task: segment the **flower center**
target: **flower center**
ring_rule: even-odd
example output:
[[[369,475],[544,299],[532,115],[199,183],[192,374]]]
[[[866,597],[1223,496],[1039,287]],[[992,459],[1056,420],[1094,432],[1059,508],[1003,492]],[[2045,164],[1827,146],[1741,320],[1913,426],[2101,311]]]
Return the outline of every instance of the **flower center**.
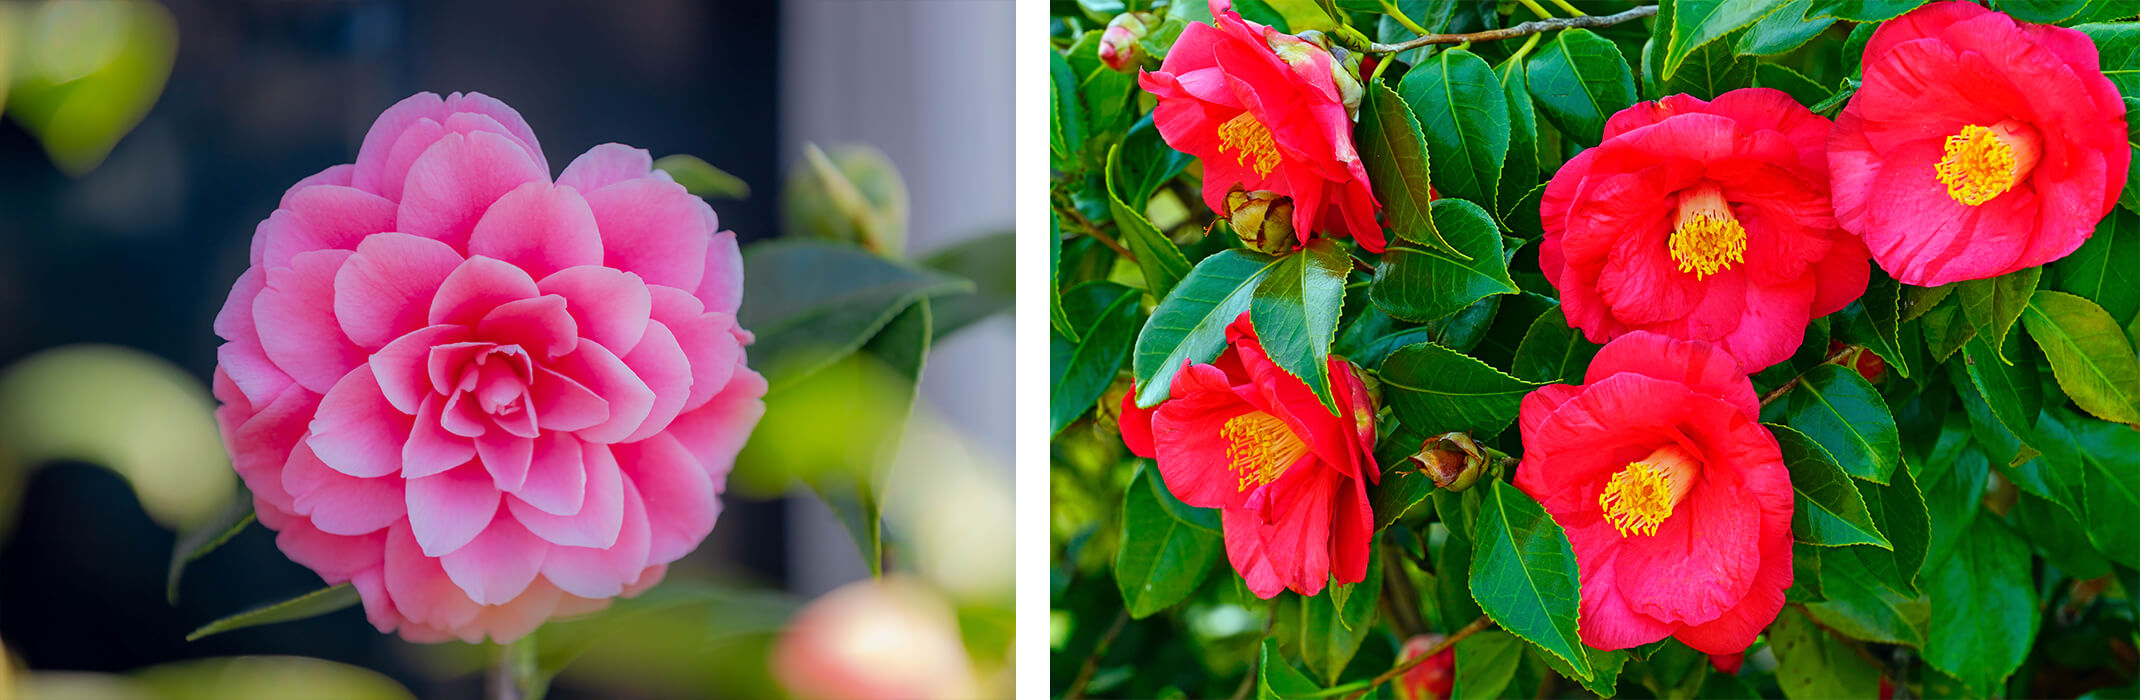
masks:
[[[1237,164],[1246,164],[1249,158],[1253,157],[1255,161],[1253,167],[1260,177],[1268,177],[1280,162],[1281,156],[1271,132],[1249,112],[1244,112],[1220,125],[1218,129],[1220,144],[1219,150],[1222,154],[1230,150],[1238,150]]]
[[[1746,230],[1734,217],[1718,186],[1714,184],[1702,184],[1682,195],[1678,209],[1675,227],[1668,240],[1668,249],[1680,272],[1693,272],[1700,279],[1730,268],[1735,263],[1743,263],[1746,244]]]
[[[1936,179],[1947,187],[1949,195],[1957,202],[1971,206],[1981,205],[2008,191],[2031,171],[2040,156],[2040,137],[2033,128],[2013,120],[2006,120],[1989,127],[1971,124],[1946,139],[1943,157],[1935,166]]]
[[[1310,450],[1282,420],[1266,412],[1255,411],[1230,418],[1222,427],[1220,435],[1226,442],[1225,451],[1230,467],[1239,477],[1237,491],[1245,491],[1275,481],[1292,464]]]
[[[1657,450],[1642,460],[1631,463],[1610,478],[1598,501],[1605,517],[1624,538],[1631,534],[1654,535],[1661,524],[1672,515],[1674,507],[1683,500],[1691,488],[1696,469],[1695,461],[1686,451],[1676,445],[1668,445]]]

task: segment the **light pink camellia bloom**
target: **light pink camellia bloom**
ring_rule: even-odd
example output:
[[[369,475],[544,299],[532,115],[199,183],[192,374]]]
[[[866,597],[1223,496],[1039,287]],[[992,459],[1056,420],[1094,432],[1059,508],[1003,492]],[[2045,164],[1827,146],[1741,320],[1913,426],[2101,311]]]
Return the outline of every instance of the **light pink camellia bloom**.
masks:
[[[766,382],[744,364],[750,334],[735,324],[743,273],[734,235],[719,229],[712,209],[651,166],[648,152],[616,144],[597,145],[573,161],[554,182],[533,132],[513,109],[483,94],[420,94],[392,106],[374,122],[353,164],[337,165],[296,183],[253,237],[250,263],[218,316],[217,416],[235,468],[253,494],[258,518],[286,554],[332,583],[352,582],[376,628],[420,642],[518,639],[551,617],[589,612],[649,587],[711,531],[733,459],[762,414]]]

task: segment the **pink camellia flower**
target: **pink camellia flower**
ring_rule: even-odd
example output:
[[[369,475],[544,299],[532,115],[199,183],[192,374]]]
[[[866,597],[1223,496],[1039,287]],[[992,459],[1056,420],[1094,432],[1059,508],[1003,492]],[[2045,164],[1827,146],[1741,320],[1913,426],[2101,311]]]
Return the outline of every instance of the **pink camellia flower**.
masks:
[[[2069,28],[2018,23],[2006,15],[1967,2],[1937,2],[1879,25],[1863,50],[1863,84],[1837,118],[1829,144],[1836,217],[1842,227],[1861,236],[1878,263],[1902,283],[1924,286],[1991,277],[2060,259],[2079,247],[2114,205],[2125,184],[2130,161],[2125,110],[2118,91],[2101,70],[2097,48],[2086,35]]]
[[[1862,242],[1836,228],[1828,198],[1824,149],[1830,124],[1776,89],[1750,88],[1727,92],[1710,103],[1683,94],[1636,105],[1614,115],[1606,125],[1601,145],[1578,154],[1553,177],[1542,197],[1541,269],[1560,293],[1568,322],[1599,344],[1637,329],[1720,344],[1753,372],[1790,357],[1801,342],[1808,320],[1840,310],[1864,293],[1870,269]]]
[[[771,665],[775,677],[796,697],[829,700],[895,700],[985,697],[978,686],[953,608],[942,596],[924,584],[899,577],[853,582],[824,595],[798,612],[773,647]]]
[[[1353,118],[1363,86],[1322,47],[1241,18],[1226,0],[1210,0],[1215,25],[1190,23],[1169,50],[1160,71],[1142,74],[1140,84],[1157,97],[1153,123],[1169,146],[1199,158],[1204,166],[1203,192],[1207,206],[1226,215],[1226,197],[1231,190],[1267,191],[1293,199],[1292,228],[1303,242],[1315,232],[1351,237],[1372,253],[1384,250],[1385,240],[1376,216],[1379,207],[1352,138]]]
[[[1329,358],[1333,395],[1343,415],[1331,414],[1304,383],[1268,359],[1245,310],[1227,329],[1229,345],[1211,364],[1189,364],[1174,377],[1169,399],[1150,410],[1137,408],[1134,389],[1125,397],[1119,424],[1126,446],[1136,455],[1154,459],[1170,492],[1189,506],[1219,508],[1229,561],[1257,597],[1269,598],[1288,588],[1306,597],[1318,594],[1331,580],[1343,585],[1363,580],[1368,564],[1373,523],[1365,485],[1380,478],[1373,450],[1375,410],[1366,388],[1347,360]]]
[[[376,628],[416,641],[516,639],[552,616],[589,612],[652,585],[711,531],[731,461],[763,412],[764,379],[744,365],[749,333],[735,326],[743,272],[733,233],[719,232],[713,210],[651,166],[646,151],[605,143],[576,158],[553,183],[535,136],[512,108],[481,94],[417,94],[391,107],[374,122],[353,164],[334,166],[295,184],[254,234],[250,262],[218,316],[217,416],[235,468],[253,494],[258,518],[285,553],[332,584],[352,582]]]
[[[1455,655],[1453,646],[1405,671],[1393,684],[1400,700],[1449,700],[1455,679]],[[1443,642],[1446,636],[1438,634],[1420,634],[1407,639],[1400,650],[1399,663],[1415,658]]]
[[[1577,559],[1581,591],[1579,633],[1586,645],[1605,650],[1634,647],[1672,636],[1703,653],[1722,656],[1742,652],[1778,614],[1791,581],[1793,490],[1774,436],[1758,422],[1758,400],[1740,365],[1715,345],[1636,331],[1604,346],[1589,365],[1583,385],[1550,384],[1525,396],[1519,413],[1524,456],[1514,484],[1539,502],[1566,531]]]

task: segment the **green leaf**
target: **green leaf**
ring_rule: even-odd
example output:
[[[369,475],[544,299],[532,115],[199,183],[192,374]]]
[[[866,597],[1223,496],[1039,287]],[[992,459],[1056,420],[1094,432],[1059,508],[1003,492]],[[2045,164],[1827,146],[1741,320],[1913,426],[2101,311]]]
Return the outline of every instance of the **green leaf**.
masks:
[[[1515,419],[1523,396],[1542,384],[1509,376],[1469,356],[1430,342],[1400,348],[1383,362],[1381,374],[1385,399],[1403,424],[1427,436],[1452,431],[1466,431],[1481,439],[1498,434]]]
[[[857,554],[864,561],[873,577],[881,577],[884,572],[884,558],[882,503],[877,493],[876,485],[865,479],[842,476],[811,479],[808,483],[846,531],[857,548]]]
[[[1484,60],[1464,49],[1450,49],[1435,55],[1406,74],[1398,90],[1417,118],[1428,148],[1434,186],[1444,196],[1466,199],[1493,208],[1503,162],[1510,148],[1510,128],[1506,98],[1495,72]]]
[[[1273,638],[1266,638],[1261,645],[1257,665],[1256,700],[1289,700],[1299,698],[1315,698],[1321,696],[1321,688],[1307,677],[1289,665],[1278,651],[1278,641]]]
[[[1873,576],[1873,580],[1905,596],[1914,596],[1920,593],[1917,580],[1926,556],[1929,538],[1929,515],[1923,496],[1914,478],[1907,469],[1897,471],[1893,483],[1884,486],[1867,481],[1853,482],[1863,498],[1876,526],[1893,547],[1889,551],[1866,546],[1844,548],[1857,559],[1860,567]]]
[[[1992,4],[1994,9],[2004,12],[2020,21],[2041,24],[2055,24],[2063,22],[2078,15],[2087,8],[2090,0],[1994,0]]]
[[[1142,295],[1136,290],[1110,282],[1096,281],[1080,285],[1064,295],[1064,306],[1074,323],[1083,324],[1080,341],[1070,341],[1056,333],[1051,340],[1059,351],[1059,363],[1052,363],[1050,415],[1050,435],[1059,433],[1090,409],[1112,383],[1138,331],[1139,300]]]
[[[1063,239],[1061,234],[1060,213],[1051,209],[1049,221],[1049,270],[1048,293],[1050,327],[1057,332],[1068,335],[1076,332],[1071,326],[1061,307],[1060,299],[1061,281],[1061,263]]]
[[[1250,308],[1250,298],[1263,280],[1282,259],[1238,249],[1228,249],[1204,258],[1156,308],[1137,338],[1132,363],[1138,386],[1137,405],[1151,407],[1168,397],[1174,375],[1185,362],[1210,362],[1225,346],[1225,328]]]
[[[2064,506],[2029,493],[2016,494],[2016,499],[2008,515],[2013,526],[2020,531],[2030,533],[2030,543],[2036,551],[2041,553],[2046,563],[2075,580],[2086,580],[2104,577],[2110,574],[2110,562],[2095,549],[2074,512]]]
[[[1899,16],[1931,0],[1813,0],[1805,16],[1810,19],[1824,17],[1867,23],[1880,22]]]
[[[1362,581],[1352,584],[1329,586],[1319,595],[1302,599],[1302,656],[1307,669],[1319,675],[1327,683],[1334,684],[1371,632],[1382,600],[1381,591],[1384,561],[1378,556],[1371,556],[1368,569]]]
[[[122,138],[138,125],[156,103],[172,71],[181,31],[171,12],[160,3],[126,2],[97,5],[46,5],[9,7],[10,48],[16,62],[6,107],[9,118],[38,139],[56,167],[70,176],[81,177],[100,165]]]
[[[888,402],[880,418],[893,436],[902,433],[919,388],[931,337],[932,316],[930,300],[921,299],[902,311],[877,334],[863,345],[861,352],[877,359],[888,372],[887,377],[896,380],[897,400]],[[882,576],[884,563],[882,535],[883,523],[879,485],[875,481],[876,465],[869,465],[870,469],[858,472],[852,479],[812,479],[812,484],[848,530],[860,554],[875,576]],[[879,462],[888,460],[889,455],[880,455]]]
[[[222,546],[256,520],[253,501],[249,493],[241,491],[233,496],[227,506],[213,518],[185,529],[178,537],[167,572],[166,588],[167,602],[175,606],[178,599],[179,586],[185,567]]]
[[[1441,199],[1432,204],[1431,215],[1440,234],[1464,259],[1446,253],[1393,242],[1383,255],[1368,290],[1370,301],[1390,316],[1407,321],[1426,322],[1453,314],[1490,295],[1518,293],[1518,288],[1508,275],[1501,237],[1490,215],[1474,203],[1456,199]]]
[[[782,630],[803,602],[794,594],[773,590],[730,587],[674,577],[635,597],[618,599],[599,612],[545,623],[534,638],[538,645],[536,666],[544,677],[552,677],[587,653],[597,654],[589,665],[627,657],[639,648],[688,645],[694,649],[740,638],[770,636]],[[657,641],[642,645],[634,641],[650,637]]]
[[[1988,697],[1999,689],[2027,655],[2036,632],[2039,616],[2035,591],[2031,584],[2031,554],[2023,540],[1996,518],[1975,518],[1967,533],[1944,559],[1928,563],[1926,584],[1932,603],[1930,635],[1923,653],[1929,664],[1956,677],[1975,694]]]
[[[1379,482],[1367,486],[1371,512],[1374,516],[1374,531],[1379,532],[1399,519],[1413,507],[1424,501],[1434,493],[1436,488],[1430,476],[1422,472],[1409,459],[1385,460]],[[1408,441],[1401,449],[1416,450],[1420,446],[1415,442]]]
[[[2127,115],[2128,145],[2134,156],[2128,166],[2128,182],[2140,181],[2140,97],[2128,95],[2122,98]],[[2140,212],[2140,188],[2127,187],[2119,197],[2118,204],[2129,211]]]
[[[1616,694],[1617,680],[1630,655],[1621,651],[1603,651],[1582,644],[1579,649],[1585,656],[1593,678],[1584,680],[1567,661],[1552,654],[1540,652],[1535,656],[1563,677],[1576,682],[1585,689],[1601,697],[1610,697]]]
[[[1477,547],[1469,574],[1473,595],[1483,612],[1502,628],[1569,663],[1581,681],[1598,677],[1577,634],[1579,587],[1576,559],[1563,530],[1535,500],[1504,481],[1492,480],[1482,494],[1481,509],[1473,541]]]
[[[1907,354],[1901,339],[1897,317],[1898,303],[1898,284],[1881,274],[1872,279],[1863,297],[1837,314],[1833,325],[1837,339],[1847,343],[1863,346],[1877,355],[1900,376],[1907,378],[1911,375]]]
[[[1216,510],[1190,507],[1173,496],[1154,467],[1141,466],[1125,491],[1122,512],[1122,540],[1115,559],[1114,577],[1127,612],[1138,620],[1173,606],[1195,591],[1224,552],[1220,516]]]
[[[1107,165],[1107,187],[1109,191],[1109,205],[1124,245],[1133,253],[1154,298],[1164,298],[1189,272],[1190,264],[1177,246],[1160,232],[1144,217],[1144,206],[1130,207],[1119,197],[1116,182],[1121,169],[1119,145],[1109,149]]]
[[[1359,153],[1376,198],[1382,205],[1388,228],[1400,239],[1453,254],[1460,258],[1466,257],[1442,239],[1430,214],[1430,154],[1411,109],[1382,81],[1369,81],[1356,130]]]
[[[1784,6],[1784,0],[1672,0],[1673,8],[1669,35],[1663,56],[1662,71],[1657,75],[1664,80],[1673,79],[1689,58],[1706,45],[1760,20]],[[1725,42],[1727,56],[1732,42]]]
[[[1517,348],[1512,368],[1512,375],[1524,380],[1546,383],[1556,382],[1580,383],[1591,358],[1597,353],[1601,346],[1588,341],[1581,332],[1569,326],[1561,309],[1557,306],[1541,315],[1531,325]]]
[[[748,184],[738,177],[720,169],[695,156],[687,154],[673,154],[656,160],[652,164],[653,169],[668,173],[676,183],[684,187],[691,194],[704,198],[732,199],[739,200],[748,198],[750,191]]]
[[[1050,49],[1050,153],[1058,163],[1075,161],[1083,148],[1084,120],[1080,99],[1077,93],[1078,82],[1063,53]]]
[[[932,252],[921,260],[922,266],[973,281],[977,287],[973,293],[939,298],[932,303],[932,339],[941,339],[978,321],[1009,310],[1014,296],[1013,261],[1016,243],[1013,232],[1001,232],[967,239]]]
[[[1455,678],[1450,698],[1479,698],[1500,697],[1513,679],[1523,655],[1523,648],[1519,638],[1498,630],[1484,630],[1455,643]]]
[[[972,282],[871,255],[856,248],[814,241],[783,240],[752,245],[743,254],[746,269],[744,301],[738,313],[739,324],[757,334],[751,350],[753,368],[763,374],[776,392],[852,353],[905,309],[920,299],[973,290]]]
[[[2012,362],[2006,356],[2004,340],[2037,288],[2043,268],[2034,267],[1993,278],[1960,282],[1956,294],[1965,317],[1976,330],[1976,336],[1987,341],[1991,349],[2002,362]]]
[[[305,619],[338,611],[358,603],[361,598],[352,584],[345,583],[317,590],[294,598],[260,607],[214,621],[195,630],[185,638],[189,642],[220,633],[249,627]]]
[[[1665,94],[1684,93],[1705,100],[1713,100],[1719,95],[1732,90],[1753,86],[1756,79],[1756,60],[1750,57],[1742,57],[1734,53],[1735,35],[1716,41],[1711,41],[1685,56],[1682,62],[1675,67],[1670,77],[1664,80],[1661,91]],[[1733,5],[1741,4],[1741,0],[1722,0]]]
[[[1736,41],[1736,53],[1747,55],[1776,56],[1794,51],[1826,30],[1835,20],[1831,18],[1809,20],[1807,14],[1812,5],[1812,0],[1788,0],[1783,5],[1753,24]]]
[[[2038,290],[2022,314],[2022,322],[2049,360],[2058,384],[2079,408],[2106,420],[2130,424],[2140,423],[2140,365],[2128,338],[2102,308],[2083,298],[2060,292]]]
[[[1962,314],[1959,304],[1950,295],[1948,299],[1934,306],[1922,315],[1920,324],[1924,337],[1926,348],[1935,362],[1943,363],[1975,335],[1975,329]]]
[[[1825,600],[1806,605],[1807,612],[1824,624],[1855,639],[1922,648],[1925,642],[1930,606],[1926,598],[1905,595],[1878,583],[1871,571],[1857,564],[1851,553],[1864,553],[1865,547],[1852,547],[1820,552],[1821,559],[1839,558],[1820,568],[1820,586]]]
[[[2140,215],[2124,208],[2115,208],[2100,221],[2091,237],[2069,256],[2049,265],[2049,286],[2091,300],[2104,309],[2114,321],[2127,322],[2140,315],[2140,266],[2134,263],[2140,260]]]
[[[1956,285],[1951,284],[1934,287],[1922,287],[1902,285],[1899,304],[1901,321],[1915,320],[1931,310],[1948,296],[1956,289]]]
[[[1844,643],[1829,636],[1797,609],[1785,608],[1768,629],[1769,644],[1777,659],[1776,681],[1786,697],[1792,700],[1825,700],[1835,698],[1861,698],[1877,696],[1880,673],[1860,658]]]
[[[1333,415],[1341,413],[1333,393],[1328,353],[1334,341],[1338,316],[1343,306],[1346,276],[1351,270],[1351,258],[1328,238],[1314,237],[1301,249],[1281,258],[1258,283],[1251,296],[1250,309],[1252,323],[1266,355],[1284,371],[1302,380]]]
[[[1981,334],[1963,345],[1964,368],[1971,384],[1987,404],[1992,414],[2024,443],[2033,443],[2036,418],[2043,405],[2042,384],[2034,359],[2018,353],[2010,353],[2023,360],[2010,365],[1995,356]]]
[[[1821,364],[1807,371],[1787,396],[1786,409],[1789,424],[1824,447],[1842,469],[1852,476],[1885,484],[1900,461],[1900,437],[1891,413],[1877,390],[1855,370],[1832,364]]]
[[[1929,523],[1929,534],[1926,557],[1927,567],[1920,579],[1921,588],[1929,585],[1924,582],[1930,575],[1930,563],[1941,560],[1953,549],[1970,527],[1977,514],[1990,472],[1989,461],[1980,450],[1970,447],[1958,452],[1950,469],[1942,474],[1925,493]]]
[[[1777,64],[1767,63],[1755,63],[1754,68],[1754,86],[1781,90],[1802,104],[1818,104],[1832,94],[1828,88],[1789,68]]]
[[[1121,146],[1120,171],[1114,184],[1115,192],[1124,203],[1132,204],[1135,210],[1142,212],[1157,191],[1194,161],[1194,157],[1176,150],[1167,144],[1156,128],[1151,113],[1136,122],[1124,136]]]
[[[1609,116],[1632,105],[1636,99],[1632,72],[1619,50],[1612,42],[1585,29],[1569,29],[1541,43],[1540,49],[1527,66],[1529,92],[1547,118],[1561,131],[1581,144],[1594,145],[1600,142],[1605,122]]]
[[[1496,198],[1496,209],[1506,228],[1516,228],[1510,221],[1521,215],[1535,214],[1537,209],[1535,197],[1542,196],[1540,139],[1537,111],[1528,90],[1527,73],[1520,60],[1506,60],[1494,69],[1502,85],[1508,108],[1510,130],[1510,149],[1503,167]],[[1539,195],[1531,195],[1535,189]]]
[[[1855,483],[1821,446],[1802,433],[1787,426],[1764,423],[1776,438],[1796,496],[1792,531],[1798,542],[1828,547],[1852,545],[1868,545],[1892,550],[1892,545],[1878,529]]]
[[[2086,471],[2083,498],[2083,524],[2091,541],[2109,558],[2127,567],[2140,568],[2140,528],[2132,527],[2133,515],[2140,512],[2140,433],[2123,426],[2075,417],[2068,421],[2076,438],[2075,446]]]

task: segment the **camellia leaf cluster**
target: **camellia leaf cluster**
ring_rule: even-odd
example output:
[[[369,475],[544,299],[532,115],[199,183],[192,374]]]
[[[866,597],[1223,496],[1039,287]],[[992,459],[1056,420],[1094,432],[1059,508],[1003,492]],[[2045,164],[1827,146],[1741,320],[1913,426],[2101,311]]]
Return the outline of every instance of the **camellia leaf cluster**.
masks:
[[[1051,689],[1062,697],[2119,697],[2140,693],[2140,242],[2140,136],[2140,8],[2112,0],[1662,0],[1061,0],[1050,5]]]

